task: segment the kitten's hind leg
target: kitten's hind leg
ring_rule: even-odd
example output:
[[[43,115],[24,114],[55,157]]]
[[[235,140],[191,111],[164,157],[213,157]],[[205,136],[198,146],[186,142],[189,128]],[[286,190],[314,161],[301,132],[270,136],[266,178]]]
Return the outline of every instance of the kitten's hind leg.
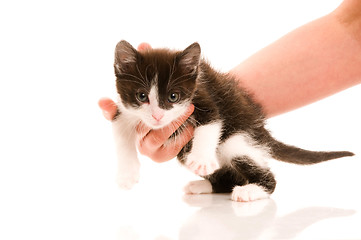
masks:
[[[244,156],[245,157],[237,157],[232,160],[232,166],[235,170],[241,174],[248,180],[248,184],[243,186],[238,186],[234,187],[232,194],[232,200],[235,201],[245,202],[252,201],[260,199],[268,198],[270,194],[274,191],[276,185],[276,181],[271,171],[267,168],[261,167],[248,157]]]
[[[233,201],[242,202],[246,202],[258,200],[268,198],[270,194],[262,187],[256,184],[246,184],[248,185],[234,187],[231,198]]]
[[[213,174],[205,176],[205,180],[193,181],[187,184],[184,188],[185,193],[191,194],[210,193],[228,193],[232,192],[233,188],[238,185],[242,185],[247,184],[247,180],[240,174],[232,168],[228,167],[222,167],[214,172]]]
[[[187,184],[183,189],[186,194],[203,194],[212,193],[212,186],[209,180],[198,180],[196,181],[192,181]]]
[[[247,180],[245,179],[243,175],[239,174],[235,169],[228,167],[222,167],[216,171],[212,174],[205,177],[210,181],[214,193],[228,193],[232,192],[233,188],[238,185],[242,185],[247,184]]]

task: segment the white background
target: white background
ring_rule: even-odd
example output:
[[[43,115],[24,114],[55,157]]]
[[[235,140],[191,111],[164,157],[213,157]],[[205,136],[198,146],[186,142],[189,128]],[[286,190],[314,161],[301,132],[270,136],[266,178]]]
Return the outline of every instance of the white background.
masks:
[[[105,121],[96,103],[101,96],[114,97],[113,50],[119,40],[124,39],[136,46],[142,42],[149,42],[152,46],[181,49],[196,41],[200,43],[203,53],[217,69],[227,71],[257,51],[293,29],[328,13],[337,7],[341,1],[288,0],[192,1],[0,1],[0,160],[0,239],[233,239],[249,239],[258,237],[266,239],[361,239],[360,193],[360,137],[361,132],[359,110],[361,87],[357,86],[314,104],[270,120],[268,127],[281,141],[314,150],[347,150],[355,152],[356,156],[308,167],[303,167],[275,162],[269,162],[277,177],[278,187],[271,199],[261,203],[238,205],[230,202],[228,195],[207,195],[191,198],[182,195],[181,188],[188,180],[197,178],[178,165],[175,160],[162,164],[156,164],[143,157],[141,182],[130,192],[121,192],[115,184],[116,162],[110,122]]]

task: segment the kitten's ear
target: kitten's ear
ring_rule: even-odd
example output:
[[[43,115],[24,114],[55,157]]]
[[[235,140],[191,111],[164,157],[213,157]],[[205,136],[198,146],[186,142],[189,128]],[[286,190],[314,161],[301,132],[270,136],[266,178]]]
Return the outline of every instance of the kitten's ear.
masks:
[[[136,49],[130,44],[127,41],[123,40],[116,45],[115,54],[115,59],[114,66],[116,73],[121,73],[127,70],[129,66],[136,62],[137,60],[138,53]]]
[[[199,44],[196,42],[186,48],[184,51],[180,53],[179,58],[179,64],[186,72],[191,73],[195,73],[197,69],[200,62],[201,53],[201,49]]]

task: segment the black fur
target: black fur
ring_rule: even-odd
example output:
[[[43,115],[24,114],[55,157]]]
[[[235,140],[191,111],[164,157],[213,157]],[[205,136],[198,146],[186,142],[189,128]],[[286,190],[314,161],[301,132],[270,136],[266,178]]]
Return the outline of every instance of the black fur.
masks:
[[[350,152],[314,152],[286,145],[274,139],[265,128],[265,117],[260,106],[253,100],[251,95],[230,75],[215,71],[200,55],[200,47],[196,42],[183,51],[171,51],[167,49],[154,49],[141,52],[136,51],[129,43],[122,41],[116,46],[115,67],[115,72],[117,79],[117,89],[124,104],[137,107],[141,104],[134,98],[137,91],[149,91],[150,80],[158,73],[158,93],[161,108],[168,109],[173,107],[167,100],[170,91],[181,93],[180,102],[191,99],[195,107],[194,112],[186,124],[192,124],[196,127],[218,120],[222,120],[223,126],[219,144],[225,141],[231,136],[238,133],[247,133],[258,145],[268,147],[271,156],[281,161],[298,164],[313,164],[332,159],[354,155]],[[256,184],[262,187],[270,194],[274,191],[276,184],[274,177],[268,168],[258,166],[249,156],[238,156],[231,160],[231,164],[219,169],[212,174],[204,177],[210,181],[214,192],[230,192],[236,185],[240,186],[250,183]],[[178,155],[178,160],[184,164],[187,154],[192,150],[192,140],[181,151]],[[140,79],[147,79],[146,83]]]

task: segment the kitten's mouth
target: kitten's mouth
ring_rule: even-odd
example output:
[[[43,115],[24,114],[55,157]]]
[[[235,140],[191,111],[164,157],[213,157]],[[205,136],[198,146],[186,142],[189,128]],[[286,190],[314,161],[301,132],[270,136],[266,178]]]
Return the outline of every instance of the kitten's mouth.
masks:
[[[154,129],[163,128],[165,125],[161,122],[156,122],[152,124],[152,125]]]
[[[154,129],[159,129],[164,127],[165,126],[163,121],[151,121],[150,124],[147,124]]]

